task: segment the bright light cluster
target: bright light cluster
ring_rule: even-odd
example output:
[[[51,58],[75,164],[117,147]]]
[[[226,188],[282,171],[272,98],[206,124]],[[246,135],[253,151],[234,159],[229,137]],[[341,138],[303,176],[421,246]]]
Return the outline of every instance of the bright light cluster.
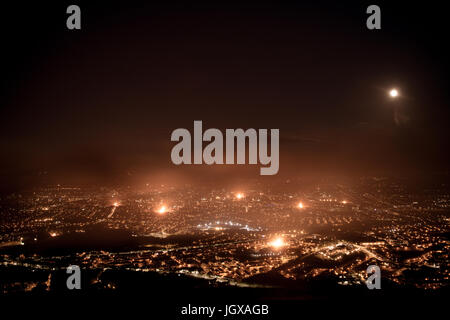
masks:
[[[269,245],[275,249],[279,249],[285,246],[286,244],[283,238],[281,237],[277,237],[270,242],[269,241]]]
[[[162,205],[155,211],[159,214],[164,214],[168,212],[168,210],[167,206],[163,205]]]

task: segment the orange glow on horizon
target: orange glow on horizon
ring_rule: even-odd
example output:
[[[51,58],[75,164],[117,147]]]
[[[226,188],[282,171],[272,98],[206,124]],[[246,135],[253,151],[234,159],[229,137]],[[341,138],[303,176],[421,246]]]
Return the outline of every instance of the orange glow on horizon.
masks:
[[[304,208],[304,206],[302,202],[299,202],[297,206],[297,208],[302,209]]]
[[[237,199],[239,200],[244,198],[246,196],[242,193],[237,193],[236,196]]]

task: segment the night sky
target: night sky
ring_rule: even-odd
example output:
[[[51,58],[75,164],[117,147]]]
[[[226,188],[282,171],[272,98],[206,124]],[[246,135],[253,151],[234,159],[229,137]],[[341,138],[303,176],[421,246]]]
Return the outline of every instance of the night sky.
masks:
[[[449,106],[448,77],[448,24],[445,10],[439,6],[407,2],[375,3],[381,7],[382,30],[366,29],[366,9],[372,2],[291,1],[287,4],[264,1],[237,5],[202,2],[192,4],[125,1],[120,3],[80,1],[45,4],[41,1],[32,4],[2,5],[1,28],[2,49],[0,98],[0,176],[3,188],[14,188],[40,183],[111,183],[194,176],[199,183],[204,178],[220,180],[237,176],[259,177],[259,165],[233,166],[175,166],[170,161],[171,131],[181,127],[193,130],[193,120],[202,120],[204,128],[280,128],[280,170],[277,176],[402,174],[411,175],[448,170]],[[66,7],[71,4],[81,5],[82,30],[66,29]],[[400,89],[401,97],[394,102],[386,94],[392,86]],[[393,102],[397,105],[402,121],[396,124],[393,116]]]

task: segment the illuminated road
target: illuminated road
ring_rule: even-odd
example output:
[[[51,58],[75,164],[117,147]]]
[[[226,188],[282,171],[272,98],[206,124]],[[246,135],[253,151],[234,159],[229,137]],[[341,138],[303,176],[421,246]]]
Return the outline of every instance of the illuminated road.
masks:
[[[108,219],[112,217],[113,216],[115,212],[117,207],[115,206],[113,206],[111,212],[107,217]]]

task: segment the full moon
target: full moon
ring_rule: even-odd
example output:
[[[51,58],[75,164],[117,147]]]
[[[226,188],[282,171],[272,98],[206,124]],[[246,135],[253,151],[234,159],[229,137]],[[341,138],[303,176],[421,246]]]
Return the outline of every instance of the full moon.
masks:
[[[397,97],[398,95],[398,90],[396,89],[391,89],[389,93],[389,95],[393,98]]]

